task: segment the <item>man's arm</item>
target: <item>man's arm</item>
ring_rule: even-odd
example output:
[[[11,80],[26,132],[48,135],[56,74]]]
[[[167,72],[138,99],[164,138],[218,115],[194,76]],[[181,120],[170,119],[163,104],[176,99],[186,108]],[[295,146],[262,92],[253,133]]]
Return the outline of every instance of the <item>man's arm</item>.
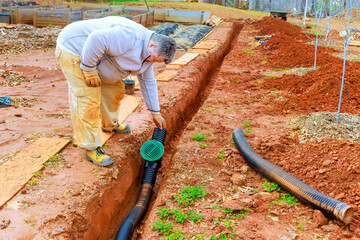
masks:
[[[161,115],[160,112],[159,100],[158,95],[157,83],[154,77],[154,66],[152,63],[151,65],[144,73],[137,75],[139,82],[141,92],[146,105],[148,110],[151,111],[151,112],[155,125],[161,129],[166,126],[165,125],[165,121]]]

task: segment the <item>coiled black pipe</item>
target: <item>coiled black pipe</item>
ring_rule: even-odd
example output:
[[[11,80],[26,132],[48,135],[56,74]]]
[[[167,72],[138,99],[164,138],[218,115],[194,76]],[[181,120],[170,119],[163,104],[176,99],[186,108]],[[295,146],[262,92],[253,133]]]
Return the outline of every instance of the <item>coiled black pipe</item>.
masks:
[[[250,146],[246,140],[243,131],[240,129],[236,129],[233,133],[233,139],[239,151],[249,165],[269,179],[280,185],[280,186],[308,204],[321,211],[327,216],[335,218],[348,224],[351,220],[354,212],[351,206],[329,197],[317,191],[312,188],[278,167],[268,162],[259,156]]]
[[[158,170],[161,166],[161,162],[162,158],[155,161],[145,161],[145,165],[144,167],[143,174],[140,191],[138,198],[134,207],[130,213],[125,219],[122,224],[119,228],[116,235],[115,240],[124,240],[131,239],[132,234],[135,228],[141,220],[145,214],[151,197],[153,188],[155,184],[156,177]],[[165,139],[166,135],[166,130],[164,127],[163,129],[155,128],[152,136],[152,140],[156,140],[164,144]]]

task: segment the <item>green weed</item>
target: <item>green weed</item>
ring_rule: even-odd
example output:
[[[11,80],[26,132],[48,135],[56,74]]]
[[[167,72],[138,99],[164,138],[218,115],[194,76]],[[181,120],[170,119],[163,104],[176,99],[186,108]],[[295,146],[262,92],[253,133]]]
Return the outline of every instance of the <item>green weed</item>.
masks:
[[[24,219],[24,222],[31,225],[32,226],[36,225],[37,221],[35,218],[32,218],[28,219]]]
[[[251,209],[249,208],[245,208],[241,210],[233,210],[229,208],[224,208],[223,210],[222,208],[222,213],[223,213],[228,217],[240,220],[244,219],[246,216],[250,214]]]
[[[198,141],[206,141],[207,139],[204,134],[196,134],[192,136],[191,135],[191,139]]]
[[[289,193],[281,193],[282,199],[279,200],[279,202],[285,202],[290,205],[296,205],[298,200],[297,198]]]
[[[219,163],[220,161],[221,160],[225,158],[225,156],[222,152],[222,149],[220,149],[216,156],[218,157],[216,159]]]
[[[203,187],[194,187],[186,188],[182,187],[180,192],[176,194],[173,196],[175,201],[180,205],[184,205],[188,207],[192,205],[194,201],[207,195],[207,191],[206,193],[203,189]]]
[[[173,232],[174,231],[173,227],[173,223],[169,221],[166,221],[158,220],[150,226],[153,231],[157,230],[167,235]]]
[[[160,218],[165,218],[169,216],[170,215],[170,211],[166,208],[161,208],[157,209],[157,211],[158,215],[159,213]]]
[[[263,77],[276,78],[278,76],[276,75],[263,75]]]
[[[60,163],[59,155],[57,153],[55,154],[51,156],[50,156],[48,161],[43,164],[50,167],[55,167],[59,165]]]
[[[200,143],[200,148],[204,149],[210,147],[210,146],[204,143]]]
[[[252,54],[253,52],[254,54],[254,51],[247,49],[245,49],[244,52]]]
[[[267,60],[266,62],[265,60],[260,63],[262,64],[267,64]]]
[[[226,110],[224,110],[224,113],[228,113],[232,111],[229,109]]]
[[[189,220],[194,222],[196,223],[200,223],[204,218],[204,216],[195,212],[193,212],[191,211],[188,216],[188,218]]]
[[[245,132],[250,133],[251,133],[252,129],[251,125],[249,124],[250,122],[250,120],[246,120],[241,124],[241,128],[245,129]]]
[[[274,70],[275,72],[280,71],[282,70],[279,68],[275,68]]]
[[[264,191],[268,192],[279,191],[281,190],[281,187],[276,183],[272,183],[265,181],[262,186]]]
[[[175,222],[180,223],[184,223],[185,221],[188,217],[189,216],[185,214],[180,210],[175,209],[173,210],[172,211],[173,217],[175,221]]]

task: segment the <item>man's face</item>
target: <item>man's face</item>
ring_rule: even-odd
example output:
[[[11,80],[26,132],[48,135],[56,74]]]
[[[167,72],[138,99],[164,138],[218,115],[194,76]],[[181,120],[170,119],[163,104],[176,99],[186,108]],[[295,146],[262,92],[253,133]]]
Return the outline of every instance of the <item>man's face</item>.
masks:
[[[151,41],[151,39],[147,48],[148,52],[150,53],[150,57],[145,60],[151,63],[160,62],[158,63],[163,63],[165,61],[164,57],[160,55],[155,51],[156,45],[156,43]]]

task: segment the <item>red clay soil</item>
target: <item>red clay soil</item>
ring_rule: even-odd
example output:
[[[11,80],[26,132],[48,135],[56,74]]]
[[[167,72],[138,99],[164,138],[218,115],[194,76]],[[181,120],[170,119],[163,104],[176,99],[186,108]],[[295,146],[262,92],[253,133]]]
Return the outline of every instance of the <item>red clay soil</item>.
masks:
[[[272,53],[256,46],[255,38],[258,30],[270,26],[264,26],[268,20],[252,24],[245,24],[233,48],[225,58],[219,69],[210,80],[211,91],[209,90],[207,99],[195,115],[183,134],[150,213],[132,239],[160,239],[167,236],[154,228],[154,223],[160,220],[173,222],[174,231],[182,231],[185,236],[201,239],[219,239],[221,233],[230,239],[360,239],[360,164],[358,158],[360,147],[360,142],[341,139],[317,139],[311,142],[301,144],[293,137],[297,130],[289,126],[289,120],[308,113],[319,111],[336,111],[340,87],[342,70],[341,66],[342,60],[328,55],[335,50],[328,48],[322,48],[323,54],[319,54],[319,69],[301,77],[294,75],[285,75],[275,78],[262,75],[277,74],[271,61],[263,63]],[[325,218],[322,213],[300,202],[295,206],[282,202],[275,206],[271,201],[278,201],[284,191],[268,193],[262,187],[265,180],[248,166],[235,147],[231,135],[235,128],[242,128],[250,145],[260,156],[283,169],[315,189],[329,196],[352,206],[355,212],[352,222],[348,225],[334,219]],[[359,66],[357,62],[348,64],[342,110],[354,114],[359,114],[358,96]],[[202,187],[207,192],[206,196],[196,201],[189,207],[180,206],[173,198],[184,187],[196,187]],[[187,220],[184,224],[176,223],[172,216],[162,218],[157,212],[160,208],[177,209],[187,214],[194,210],[205,217],[200,224]],[[305,57],[312,52],[304,51],[304,42],[298,45],[288,38],[279,38],[275,35],[274,39],[284,39],[282,46],[292,46],[296,48],[290,52]],[[223,213],[226,207],[238,212],[250,208],[249,214],[242,219]],[[278,51],[274,57],[291,59],[280,67],[292,67],[293,58],[285,51]],[[283,22],[285,26],[279,26],[280,22],[265,34],[271,34],[282,28],[286,29],[287,23]],[[202,133],[207,139],[201,142],[195,140],[190,137]],[[301,58],[298,67],[310,60]]]

